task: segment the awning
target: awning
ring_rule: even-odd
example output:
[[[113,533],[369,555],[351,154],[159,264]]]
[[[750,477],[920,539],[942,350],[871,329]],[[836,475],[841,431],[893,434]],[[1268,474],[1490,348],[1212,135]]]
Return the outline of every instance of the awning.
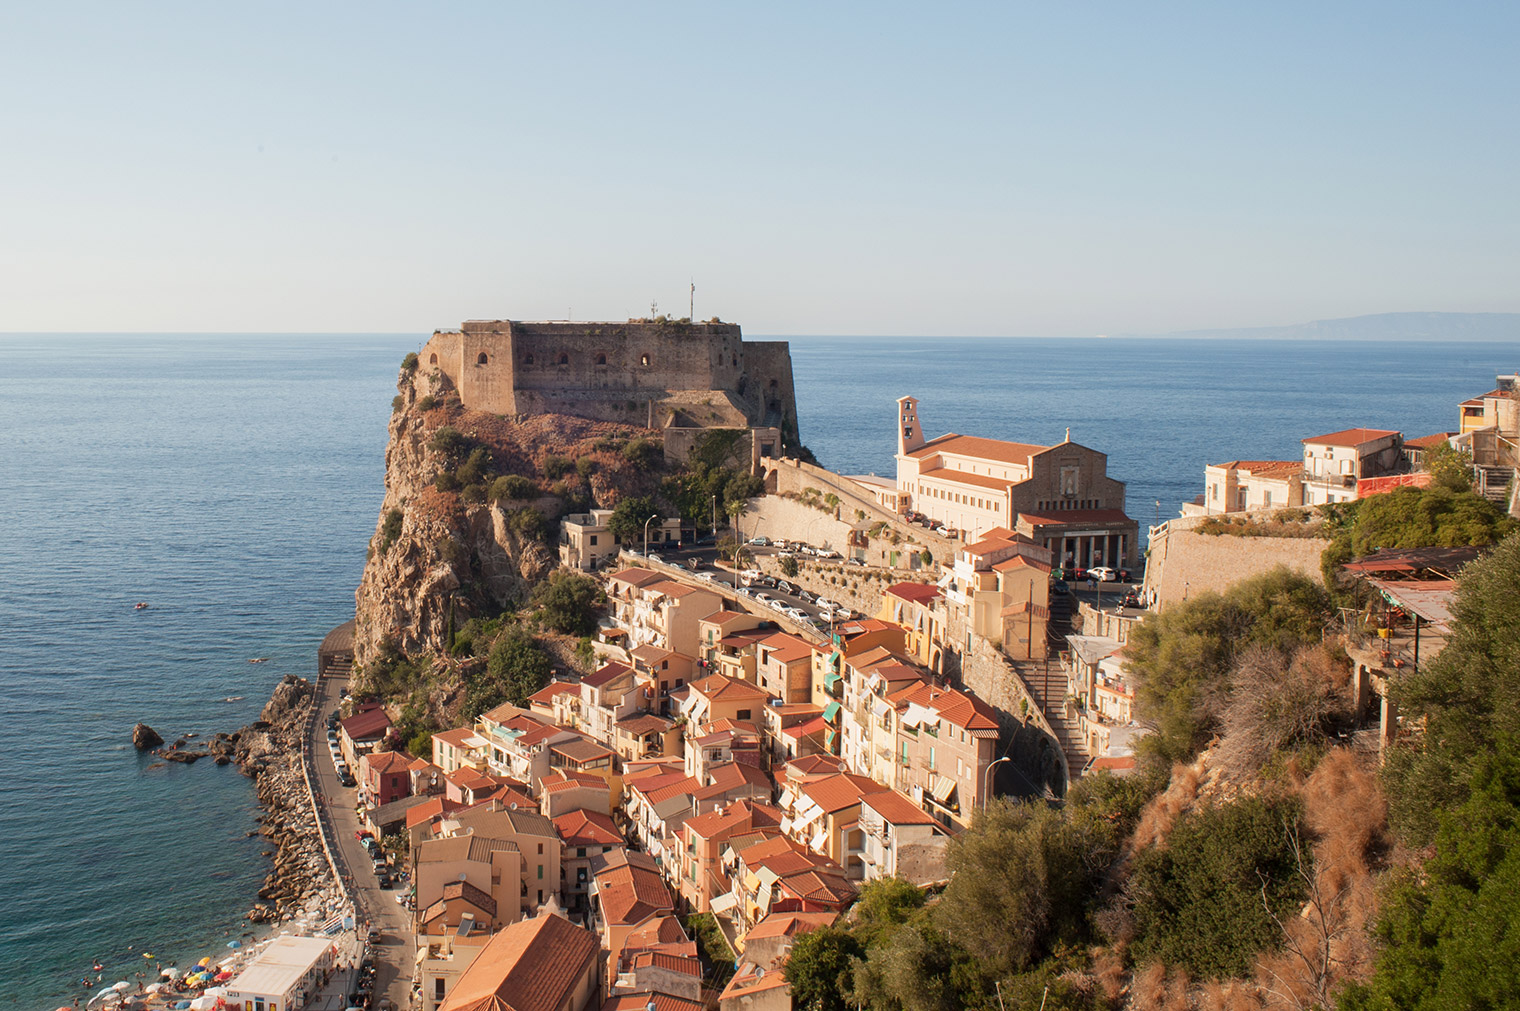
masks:
[[[841,704],[836,701],[828,704],[825,708],[823,714],[823,718],[830,723],[834,722],[841,708]]]
[[[735,907],[738,903],[739,899],[733,892],[727,892],[712,899],[709,905],[712,913],[723,913]]]
[[[939,804],[945,804],[954,792],[957,784],[956,780],[951,778],[937,775],[930,775],[930,793]]]
[[[829,665],[837,667],[840,659],[840,654],[837,649],[831,652],[827,660]]]
[[[825,685],[826,689],[832,691],[835,686],[842,680],[842,675],[835,672],[829,672],[825,677]]]
[[[834,748],[837,732],[833,730],[829,730],[826,734],[825,739],[825,748],[832,752]]]

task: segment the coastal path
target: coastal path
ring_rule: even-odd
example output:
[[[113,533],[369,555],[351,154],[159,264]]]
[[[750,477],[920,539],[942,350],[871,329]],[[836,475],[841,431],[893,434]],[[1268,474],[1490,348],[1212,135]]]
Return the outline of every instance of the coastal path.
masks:
[[[357,790],[343,787],[330,760],[326,739],[326,715],[338,708],[348,677],[328,673],[317,681],[316,718],[312,723],[310,746],[312,780],[318,806],[318,814],[332,846],[334,859],[348,892],[354,897],[360,937],[369,926],[381,931],[381,940],[370,948],[376,964],[375,1007],[385,998],[397,1009],[410,1008],[415,961],[415,942],[409,912],[395,901],[399,890],[381,889],[368,856],[355,834],[363,827],[355,810]]]

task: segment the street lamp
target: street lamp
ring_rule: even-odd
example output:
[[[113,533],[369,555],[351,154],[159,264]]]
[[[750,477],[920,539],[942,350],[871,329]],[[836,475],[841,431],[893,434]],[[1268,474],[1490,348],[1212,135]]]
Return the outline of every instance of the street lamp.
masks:
[[[648,543],[648,537],[649,523],[659,516],[657,513],[652,515],[645,521],[643,534],[644,554],[646,560],[649,554]]]
[[[716,526],[716,495],[712,495],[712,517],[711,526],[713,541],[715,545],[717,541]]]
[[[990,795],[990,780],[992,770],[999,764],[1003,762],[1010,762],[1013,760],[1008,755],[995,760],[989,764],[984,772],[984,789],[982,799],[982,809],[985,811]]]

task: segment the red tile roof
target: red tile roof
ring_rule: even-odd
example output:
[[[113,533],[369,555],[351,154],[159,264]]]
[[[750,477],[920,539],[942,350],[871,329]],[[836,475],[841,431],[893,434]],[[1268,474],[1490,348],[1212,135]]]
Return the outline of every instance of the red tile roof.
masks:
[[[812,930],[830,926],[838,918],[838,914],[833,912],[785,912],[783,913],[771,913],[758,922],[746,935],[746,942],[754,939],[770,937],[795,937]]]
[[[901,708],[911,702],[937,711],[942,718],[955,725],[969,731],[989,731],[995,734],[998,729],[995,710],[982,700],[954,689],[940,688],[926,682],[920,682],[887,696],[889,700]]]
[[[656,913],[673,911],[673,906],[670,894],[659,873],[653,869],[636,864],[625,863],[605,870],[596,876],[597,896],[605,922],[612,925],[628,925],[635,924]]]
[[[752,684],[720,674],[714,674],[689,684],[692,691],[699,693],[710,700],[738,700],[761,700],[769,697],[766,691]]]
[[[912,802],[910,798],[895,790],[868,795],[862,801],[863,805],[868,806],[881,815],[884,821],[896,825],[907,825],[938,824],[932,815]]]
[[[555,829],[564,843],[571,846],[608,845],[625,845],[626,841],[609,815],[598,811],[576,810],[552,819]]]
[[[439,1011],[554,1011],[565,1002],[596,962],[599,946],[596,935],[558,916],[546,914],[507,925],[486,944],[445,998]]]
[[[650,1001],[654,1001],[655,1011],[702,1011],[706,1007],[701,1001],[654,991],[641,991],[639,992],[622,994],[610,997],[601,1005],[601,1011],[645,1011]]]
[[[622,676],[632,672],[632,667],[617,661],[609,661],[592,674],[584,678],[582,683],[595,688],[600,687]]]
[[[573,693],[579,694],[579,686],[578,682],[562,681],[553,681],[547,686],[529,696],[529,701],[550,704],[554,698],[561,694]]]
[[[941,592],[938,587],[928,584],[909,582],[901,582],[888,587],[885,592],[910,602],[926,604],[940,596]]]
[[[1014,479],[993,477],[989,475],[975,474],[951,468],[940,467],[922,471],[919,476],[924,479],[934,480],[963,485],[972,485],[998,491],[1004,491],[1011,485],[1016,483]]]
[[[1028,464],[1030,457],[1051,447],[1032,444],[1025,444],[949,433],[932,440],[908,455],[921,459],[940,452],[1012,464]]]
[[[350,740],[365,740],[382,737],[391,726],[391,722],[383,708],[377,707],[347,718],[339,723]]]
[[[619,571],[608,577],[610,581],[616,581],[625,583],[635,587],[640,587],[664,580],[665,576],[652,570],[634,567],[630,567]]]
[[[1406,440],[1404,446],[1416,449],[1424,449],[1447,443],[1451,437],[1459,433],[1449,432],[1442,432],[1414,439]]]
[[[1399,435],[1398,431],[1363,428],[1353,428],[1316,437],[1306,438],[1300,441],[1305,444],[1355,447],[1391,436]]]
[[[850,773],[841,773],[800,785],[800,791],[827,813],[832,813],[858,805],[865,794],[884,791],[891,788],[875,782],[868,777]]]
[[[399,772],[407,770],[411,762],[410,756],[400,752],[379,752],[363,755],[360,760],[361,766],[367,766],[371,774],[380,774],[388,772]]]

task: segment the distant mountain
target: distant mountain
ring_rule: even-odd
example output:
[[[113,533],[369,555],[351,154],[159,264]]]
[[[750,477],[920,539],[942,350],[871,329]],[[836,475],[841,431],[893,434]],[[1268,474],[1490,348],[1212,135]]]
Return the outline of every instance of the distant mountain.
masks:
[[[1282,326],[1196,330],[1144,335],[1154,337],[1236,339],[1242,338],[1295,339],[1405,340],[1520,341],[1520,313],[1401,312],[1376,314],[1325,320]]]

